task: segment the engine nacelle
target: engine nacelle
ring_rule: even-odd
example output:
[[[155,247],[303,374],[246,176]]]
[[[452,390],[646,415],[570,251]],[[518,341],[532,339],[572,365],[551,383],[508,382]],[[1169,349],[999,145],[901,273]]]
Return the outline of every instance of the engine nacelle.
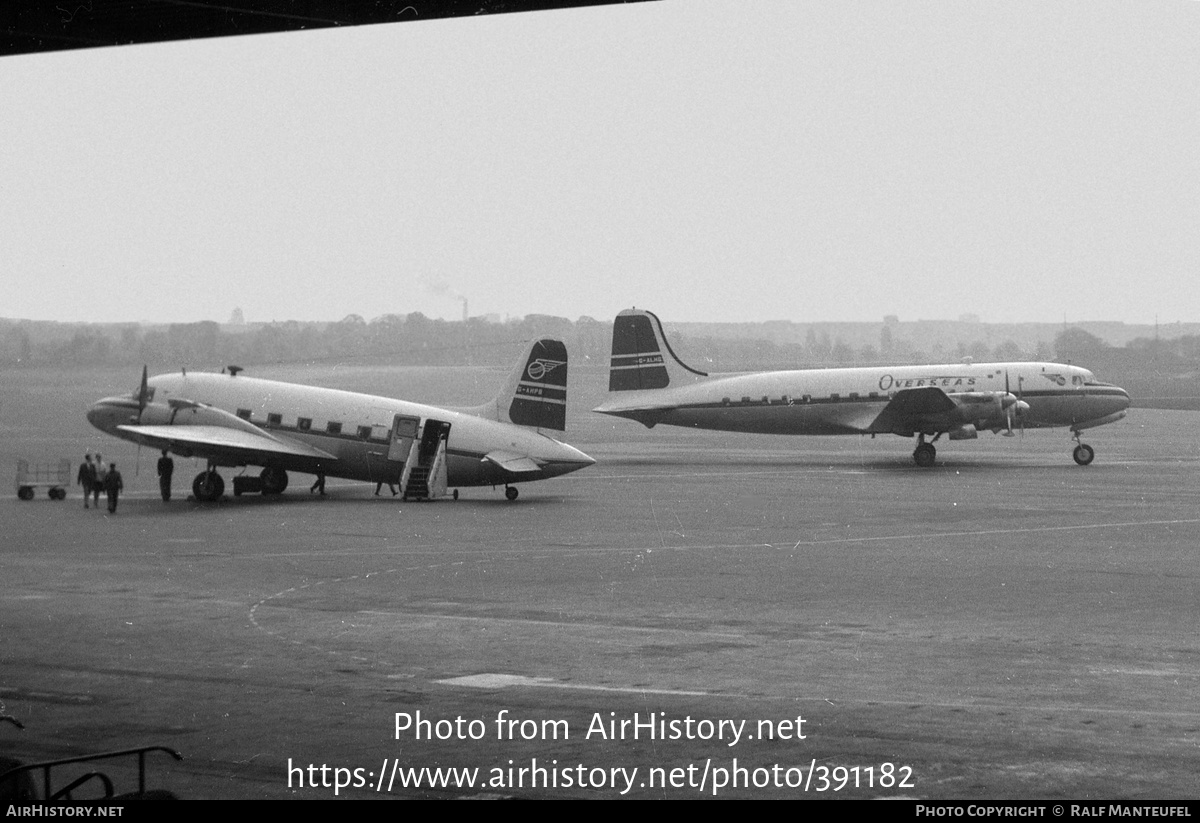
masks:
[[[167,403],[150,403],[142,410],[140,422],[143,425],[208,425],[236,429],[255,434],[262,434],[261,430],[251,422],[228,412],[210,405],[186,400],[172,400]]]
[[[957,437],[951,436],[951,439],[971,439],[977,436],[977,428],[993,429],[1006,428],[1009,424],[1012,416],[1022,414],[1029,406],[1010,393],[1004,392],[966,392],[950,395],[958,405],[957,413],[960,419],[966,422],[963,428],[971,428],[973,433]]]

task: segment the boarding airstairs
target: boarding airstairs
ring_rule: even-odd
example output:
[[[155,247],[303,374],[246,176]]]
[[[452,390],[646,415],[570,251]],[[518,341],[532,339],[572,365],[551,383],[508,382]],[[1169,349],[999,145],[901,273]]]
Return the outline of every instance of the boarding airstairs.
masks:
[[[447,446],[451,423],[427,418],[422,420],[397,415],[393,431],[393,441],[389,459],[394,459],[407,449],[400,478],[399,491],[404,500],[422,500],[435,499],[446,494],[448,485]]]
[[[147,790],[146,761],[148,753],[165,753],[178,762],[184,758],[176,751],[164,746],[151,745],[134,748],[25,764],[12,757],[0,756],[0,808],[10,810],[16,805],[18,815],[54,815],[53,809],[47,811],[46,806],[69,805],[84,807],[99,805],[119,805],[131,800],[176,799],[172,792],[164,790]],[[129,761],[136,761],[137,790],[117,792],[113,775],[129,776]],[[6,721],[21,730],[25,726],[12,716],[0,715],[0,721]],[[106,766],[103,772],[94,765],[101,761],[117,761],[116,771]],[[42,811],[20,810],[31,806]],[[76,808],[83,817],[86,808]]]

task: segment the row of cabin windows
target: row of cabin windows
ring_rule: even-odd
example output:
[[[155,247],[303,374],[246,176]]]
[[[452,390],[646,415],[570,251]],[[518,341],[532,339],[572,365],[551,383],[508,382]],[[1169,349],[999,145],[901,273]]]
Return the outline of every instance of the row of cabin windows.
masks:
[[[341,434],[343,426],[342,422],[332,420],[327,422],[325,431],[330,434]],[[282,413],[267,413],[267,426],[277,427],[282,426]],[[312,431],[313,418],[299,417],[297,421],[297,428],[301,431]],[[370,426],[357,426],[357,436],[364,440],[371,439],[374,429]],[[250,422],[252,414],[251,410],[242,408],[237,410],[237,416]],[[387,433],[381,429],[377,439],[387,440]]]
[[[764,405],[793,405],[797,403],[806,404],[812,402],[812,395],[806,394],[799,398],[795,398],[789,395],[783,395],[776,399],[768,396],[763,396],[759,399],[744,395],[738,402],[743,405],[757,404]],[[847,396],[847,400],[858,400],[861,395],[857,392],[850,392]],[[831,393],[828,398],[834,402],[842,400],[840,393]],[[726,406],[733,405],[734,402],[731,397],[724,397],[721,402]],[[873,391],[868,394],[868,398],[877,399],[881,397],[881,393]]]

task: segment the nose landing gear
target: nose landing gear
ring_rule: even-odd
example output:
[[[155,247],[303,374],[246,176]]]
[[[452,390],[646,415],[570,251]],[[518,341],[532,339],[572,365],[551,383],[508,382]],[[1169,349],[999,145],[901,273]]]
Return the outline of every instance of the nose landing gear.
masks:
[[[1073,451],[1073,458],[1076,463],[1081,466],[1089,465],[1094,460],[1095,454],[1094,450],[1091,446],[1081,442],[1079,430],[1073,429],[1073,438],[1077,444]]]

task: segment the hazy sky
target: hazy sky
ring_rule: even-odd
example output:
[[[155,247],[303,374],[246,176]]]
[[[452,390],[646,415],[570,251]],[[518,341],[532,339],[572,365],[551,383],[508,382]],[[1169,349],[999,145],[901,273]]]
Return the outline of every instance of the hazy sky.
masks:
[[[604,320],[628,305],[650,308],[669,321],[952,319],[971,312],[990,322],[1038,320],[1200,321],[1200,2],[1063,2],[733,2],[660,2],[0,58],[0,317],[79,321],[224,321],[240,306],[248,320],[325,320],[416,311],[455,320],[467,297],[471,314],[591,316]]]

